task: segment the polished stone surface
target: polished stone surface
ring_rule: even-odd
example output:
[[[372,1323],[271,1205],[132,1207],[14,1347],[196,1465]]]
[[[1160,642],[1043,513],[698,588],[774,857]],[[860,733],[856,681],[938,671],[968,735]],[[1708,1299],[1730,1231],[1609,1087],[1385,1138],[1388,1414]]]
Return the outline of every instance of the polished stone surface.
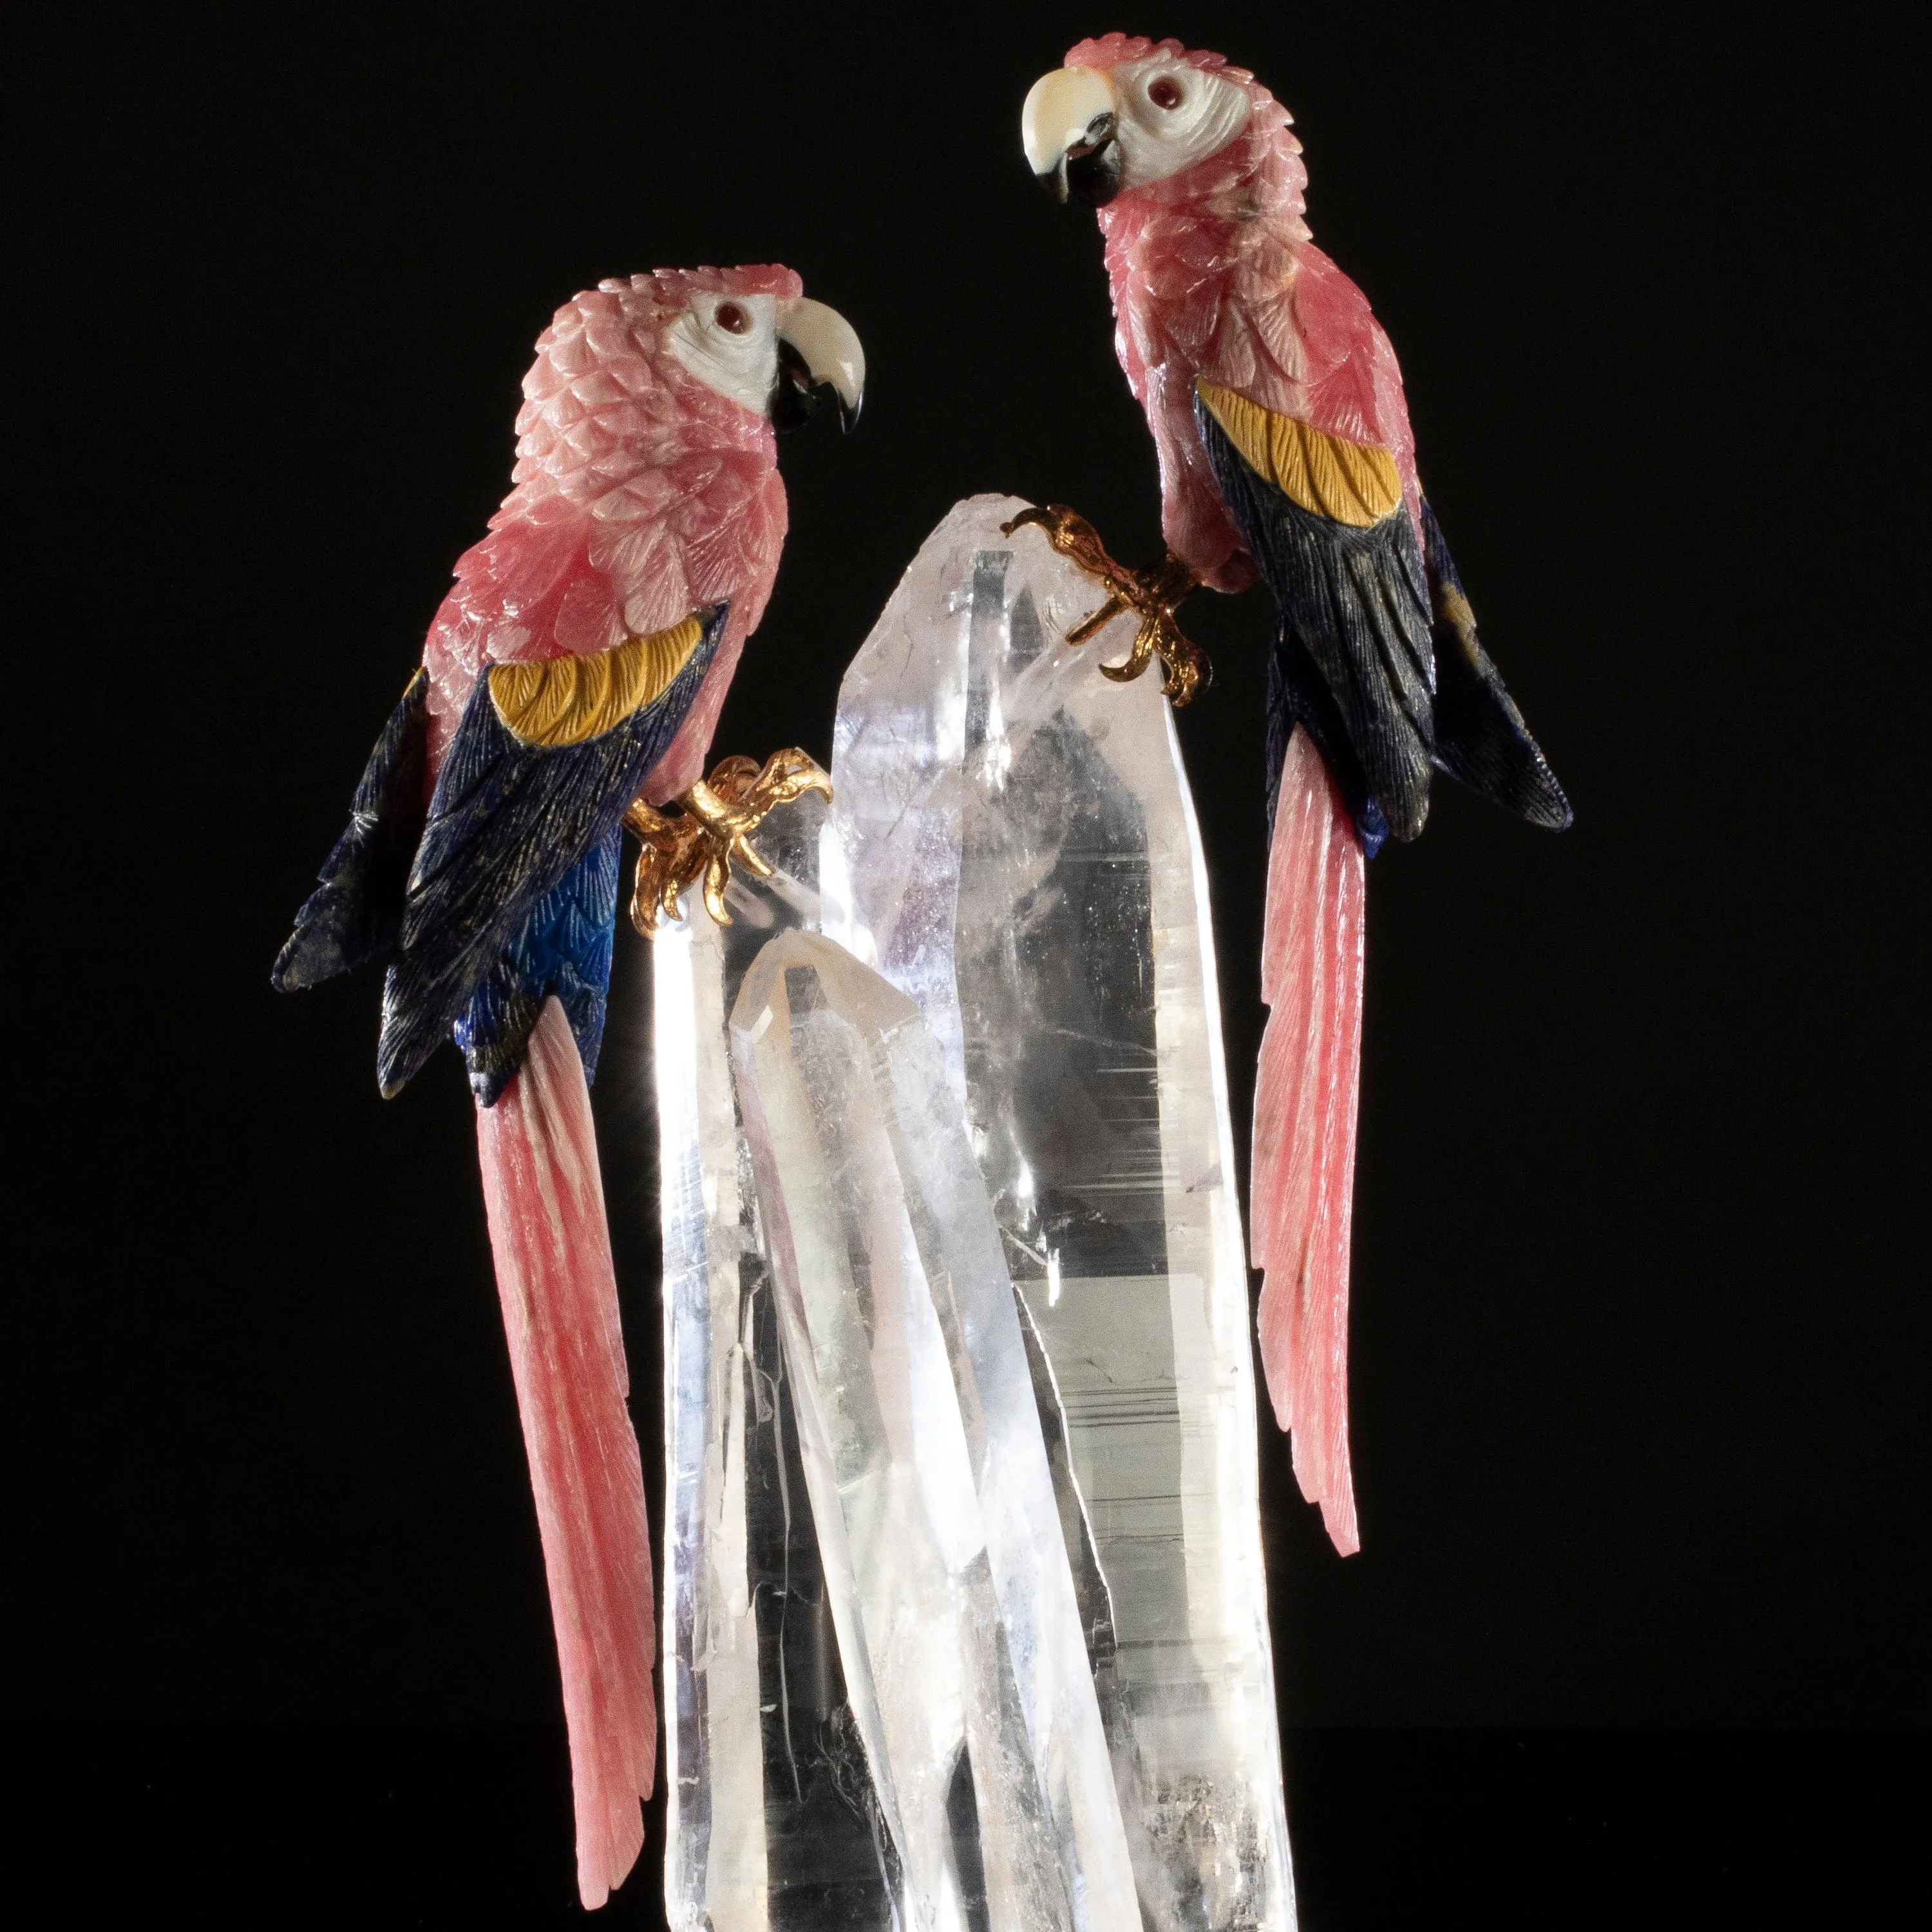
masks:
[[[1094,585],[1032,530],[1000,535],[1017,500],[980,497],[958,506],[923,548],[844,680],[835,745],[835,796],[824,870],[826,928],[917,1000],[962,1094],[1013,1276],[1052,1364],[1080,1506],[1064,1514],[1074,1570],[1096,1562],[1112,1615],[1096,1658],[1145,1916],[1156,1927],[1283,1927],[1294,1922],[1257,1508],[1256,1435],[1247,1284],[1237,1203],[1204,863],[1178,744],[1155,675],[1118,686],[1095,668],[1125,655],[1130,621],[1078,652],[1059,640],[1099,600]]]
[[[1046,1926],[1286,1928],[1294,1923],[1260,1548],[1249,1322],[1203,861],[1172,723],[1154,677],[1118,686],[1094,668],[1125,650],[1124,625],[1079,653],[1058,640],[1096,601],[1093,586],[1033,532],[1000,536],[1010,499],[958,506],[920,551],[842,686],[830,816],[812,800],[776,813],[758,839],[779,874],[733,886],[734,926],[697,920],[656,942],[658,1075],[663,1139],[669,1472],[666,1614],[671,1802],[667,1894],[677,1927]]]

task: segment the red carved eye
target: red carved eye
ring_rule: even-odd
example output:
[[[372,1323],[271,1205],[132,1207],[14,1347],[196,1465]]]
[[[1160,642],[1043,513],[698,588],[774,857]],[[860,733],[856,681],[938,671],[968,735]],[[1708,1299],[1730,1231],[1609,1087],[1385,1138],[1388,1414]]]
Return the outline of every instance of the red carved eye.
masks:
[[[1157,76],[1150,85],[1148,92],[1148,98],[1153,104],[1164,110],[1172,110],[1180,106],[1184,98],[1183,91],[1178,81],[1167,76]]]
[[[750,328],[750,319],[746,310],[736,303],[727,302],[721,304],[714,314],[718,326],[730,333],[738,335],[745,332]]]

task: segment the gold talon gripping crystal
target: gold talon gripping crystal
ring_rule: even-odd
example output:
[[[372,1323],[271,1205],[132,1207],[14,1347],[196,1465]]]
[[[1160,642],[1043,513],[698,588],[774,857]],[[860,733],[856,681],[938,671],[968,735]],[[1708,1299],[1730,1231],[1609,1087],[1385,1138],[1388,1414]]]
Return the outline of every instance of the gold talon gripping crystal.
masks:
[[[1138,678],[1155,656],[1161,658],[1165,674],[1163,692],[1178,710],[1211,680],[1211,667],[1204,653],[1180,632],[1174,610],[1201,580],[1185,562],[1169,550],[1160,565],[1150,570],[1134,570],[1112,560],[1090,523],[1064,505],[1033,506],[1000,526],[1006,536],[1028,525],[1040,528],[1055,550],[1102,582],[1108,593],[1102,605],[1066,634],[1065,643],[1076,648],[1090,640],[1123,612],[1132,609],[1141,620],[1130,655],[1119,665],[1100,664],[1102,674],[1119,682]]]
[[[812,790],[832,800],[830,777],[808,754],[795,748],[774,752],[763,764],[745,755],[728,758],[676,800],[679,813],[653,808],[639,799],[628,808],[623,822],[640,842],[630,916],[638,932],[650,935],[662,917],[681,918],[680,898],[688,887],[701,881],[704,902],[712,918],[720,925],[732,923],[723,899],[734,860],[754,877],[769,877],[773,869],[746,842],[771,809]]]

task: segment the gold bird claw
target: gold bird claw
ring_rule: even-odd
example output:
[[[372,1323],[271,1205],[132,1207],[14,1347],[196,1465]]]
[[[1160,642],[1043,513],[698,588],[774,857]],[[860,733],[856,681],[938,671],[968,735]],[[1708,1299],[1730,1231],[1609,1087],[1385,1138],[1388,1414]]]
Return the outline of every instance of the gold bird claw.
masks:
[[[830,777],[808,754],[795,748],[774,752],[763,764],[747,756],[727,757],[675,801],[683,809],[674,814],[636,800],[627,810],[623,823],[638,836],[640,846],[630,914],[637,930],[648,936],[656,931],[660,916],[681,918],[680,898],[688,887],[701,881],[704,902],[712,918],[720,925],[732,923],[723,901],[734,860],[754,877],[769,877],[773,868],[748,843],[748,836],[772,809],[812,790],[832,800]]]
[[[1000,527],[1006,536],[1028,526],[1040,528],[1054,548],[1103,584],[1108,594],[1101,606],[1065,635],[1066,644],[1076,648],[1090,640],[1126,610],[1137,612],[1141,621],[1130,655],[1120,664],[1099,666],[1103,675],[1119,682],[1138,678],[1157,656],[1166,672],[1162,691],[1177,709],[1184,706],[1211,680],[1211,666],[1205,654],[1181,632],[1174,616],[1175,609],[1201,580],[1171,550],[1154,569],[1136,570],[1120,564],[1108,554],[1090,522],[1065,506],[1032,506]]]

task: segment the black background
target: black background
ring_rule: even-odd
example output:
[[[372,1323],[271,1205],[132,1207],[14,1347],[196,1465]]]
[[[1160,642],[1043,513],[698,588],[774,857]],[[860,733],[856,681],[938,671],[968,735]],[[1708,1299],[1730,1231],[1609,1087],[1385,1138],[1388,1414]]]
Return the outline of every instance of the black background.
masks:
[[[1158,549],[1152,448],[1114,357],[1091,218],[1038,193],[1017,151],[1030,80],[1080,33],[1151,24],[1251,64],[1297,115],[1317,239],[1366,290],[1402,357],[1424,466],[1484,634],[1576,806],[1558,839],[1444,785],[1426,838],[1372,867],[1352,1340],[1360,1556],[1343,1562],[1297,1495],[1271,1432],[1262,1446],[1276,1651],[1305,1889],[1358,1843],[1369,1867],[1413,1819],[1487,1802],[1480,1742],[1452,1764],[1429,1727],[1520,1732],[1496,1812],[1583,1885],[1627,1862],[1574,1816],[1539,1834],[1549,1780],[1614,1806],[1666,1760],[1757,1834],[1723,1856],[1770,1857],[1788,1815],[1738,1797],[1806,1766],[1804,1792],[1894,1790],[1880,1740],[1636,1747],[1691,1727],[1922,1726],[1930,1717],[1919,748],[1926,697],[1920,48],[1825,12],[1178,5],[1129,22],[1054,4],[906,15],[531,7],[520,13],[45,10],[15,18],[8,756],[14,1057],[23,1074],[0,1387],[9,1493],[5,1704],[50,1769],[49,1818],[99,1802],[103,1760],[158,1825],[142,1882],[200,1887],[252,1803],[266,1834],[250,1856],[315,1881],[316,1844],[300,1822],[333,1792],[328,1868],[418,1889],[430,1924],[464,1872],[531,1840],[490,1894],[517,1923],[564,1911],[570,1896],[568,1816],[542,1567],[492,1285],[467,1098],[453,1053],[386,1106],[373,1083],[376,988],[340,984],[295,1000],[270,992],[268,970],[433,610],[506,485],[518,382],[554,307],[574,289],[655,266],[781,260],[854,322],[871,364],[866,422],[782,449],[792,536],[766,619],[730,696],[720,752],[799,742],[826,756],[837,680],[906,562],[950,503],[980,490],[1072,502],[1120,555]],[[1262,592],[1187,608],[1217,682],[1181,721],[1216,898],[1231,1072],[1242,1121],[1261,1017]],[[623,933],[598,1096],[637,1408],[654,1495],[660,1426],[646,947]],[[1310,1924],[1384,1923],[1368,1892],[1308,1892]],[[654,1874],[614,1910],[646,1922]]]

